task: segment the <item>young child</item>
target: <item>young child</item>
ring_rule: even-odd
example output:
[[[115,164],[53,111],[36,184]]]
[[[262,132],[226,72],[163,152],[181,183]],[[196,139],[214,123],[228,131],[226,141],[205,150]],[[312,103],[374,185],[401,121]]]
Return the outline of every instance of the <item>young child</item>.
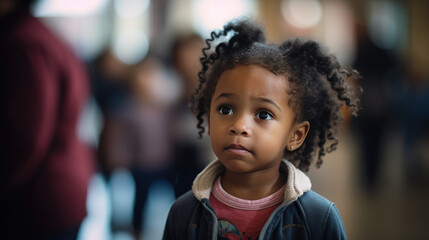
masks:
[[[348,72],[343,70],[334,56],[327,54],[320,44],[312,40],[297,39],[289,40],[278,46],[266,44],[262,30],[254,23],[246,21],[230,22],[220,33],[212,32],[211,38],[206,40],[208,47],[203,49],[202,69],[199,75],[200,84],[193,98],[194,107],[199,121],[200,138],[204,131],[204,116],[208,118],[208,131],[213,151],[219,159],[210,163],[195,179],[192,190],[176,200],[170,210],[164,233],[164,239],[346,239],[344,227],[338,211],[335,205],[311,190],[311,181],[302,171],[308,171],[313,159],[317,156],[316,167],[320,166],[325,153],[335,150],[338,143],[335,134],[343,119],[340,109],[345,103],[356,116],[359,103],[352,84],[348,84],[345,80],[356,80],[359,76],[356,71]]]

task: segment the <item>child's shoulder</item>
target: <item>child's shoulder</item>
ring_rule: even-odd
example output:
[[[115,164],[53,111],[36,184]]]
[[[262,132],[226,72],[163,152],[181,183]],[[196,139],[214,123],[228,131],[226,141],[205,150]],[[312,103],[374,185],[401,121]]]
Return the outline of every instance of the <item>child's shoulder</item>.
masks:
[[[299,197],[297,201],[301,203],[306,210],[307,208],[314,209],[319,209],[317,210],[327,209],[331,207],[334,203],[330,201],[321,195],[319,194],[314,191],[310,190],[302,195],[303,196]]]
[[[186,208],[186,206],[193,206],[199,203],[199,202],[195,197],[192,191],[188,191],[179,197],[174,201],[173,206],[181,208]]]
[[[192,191],[188,191],[188,192],[182,195],[174,201],[169,211],[168,220],[168,221],[170,225],[173,223],[175,229],[185,229],[187,224],[192,217],[195,208],[198,208],[199,203],[197,199],[193,195]]]
[[[181,215],[186,215],[194,213],[196,209],[201,209],[196,212],[200,212],[203,207],[202,201],[203,203],[205,199],[201,201],[197,199],[192,191],[193,190],[190,190],[179,197],[174,201],[171,207],[170,212],[172,212],[172,214],[180,216]]]
[[[313,235],[317,236],[319,234],[341,234],[345,233],[344,228],[339,212],[334,203],[317,193],[311,190],[310,190],[298,198],[297,202],[300,206],[305,216],[306,221]]]
[[[173,239],[173,236],[184,236],[186,231],[191,224],[192,226],[192,219],[195,218],[195,209],[199,207],[199,202],[194,196],[192,191],[188,191],[188,192],[182,195],[174,201],[169,211],[164,234],[164,239]]]
[[[322,219],[325,218],[331,214],[333,214],[331,212],[335,207],[334,203],[330,201],[321,195],[311,190],[310,190],[297,199],[297,203],[299,204],[302,209],[302,210],[307,217],[316,218]]]

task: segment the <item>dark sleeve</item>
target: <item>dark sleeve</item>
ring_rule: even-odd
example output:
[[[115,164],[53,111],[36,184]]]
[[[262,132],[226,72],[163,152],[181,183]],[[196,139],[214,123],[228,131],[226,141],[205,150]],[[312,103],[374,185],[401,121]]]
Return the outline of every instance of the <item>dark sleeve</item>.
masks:
[[[312,240],[324,239],[331,240],[342,239],[346,239],[345,229],[339,213],[335,205],[331,202],[322,196],[313,191],[309,191],[299,198],[298,202],[302,203],[302,209],[305,216],[309,231]]]
[[[329,210],[326,220],[325,227],[322,240],[323,239],[330,240],[343,239],[347,239],[345,232],[344,226],[342,221],[338,210],[334,204],[332,204]]]
[[[173,204],[169,211],[169,212],[166,223],[163,236],[163,240],[171,240],[176,239],[175,229],[174,226],[176,225],[175,222],[175,211],[176,209],[175,204]]]
[[[164,231],[163,240],[178,239],[188,239],[188,229],[190,225],[194,226],[198,224],[192,224],[191,221],[192,218],[199,219],[200,214],[200,210],[197,210],[201,207],[197,199],[193,195],[192,191],[188,191],[176,200],[170,209],[167,219],[166,224]]]
[[[47,158],[48,151],[51,146],[57,125],[59,105],[59,88],[60,82],[56,75],[58,69],[54,69],[52,61],[43,52],[36,48],[27,49],[23,47],[19,47],[8,50],[0,59],[2,71],[2,114],[3,118],[0,141],[2,145],[2,158],[4,157],[2,165],[2,170],[1,189],[7,192],[18,188],[27,182],[43,164],[43,160]]]

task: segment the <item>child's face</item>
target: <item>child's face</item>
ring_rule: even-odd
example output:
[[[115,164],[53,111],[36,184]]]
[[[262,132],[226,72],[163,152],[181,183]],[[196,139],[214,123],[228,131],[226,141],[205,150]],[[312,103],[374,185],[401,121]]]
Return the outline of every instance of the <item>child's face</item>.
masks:
[[[294,120],[295,114],[288,104],[287,81],[281,76],[277,76],[264,68],[257,65],[239,66],[225,72],[220,76],[211,100],[209,119],[209,132],[214,153],[230,172],[247,173],[274,169],[278,169],[285,148],[292,140],[294,133]]]

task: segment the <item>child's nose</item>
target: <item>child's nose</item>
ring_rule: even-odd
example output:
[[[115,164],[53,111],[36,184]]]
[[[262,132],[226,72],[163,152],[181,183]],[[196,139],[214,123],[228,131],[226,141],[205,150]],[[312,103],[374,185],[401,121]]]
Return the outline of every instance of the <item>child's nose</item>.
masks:
[[[230,127],[229,129],[229,133],[233,135],[239,135],[248,136],[250,132],[249,129],[249,124],[245,116],[241,116],[236,119]]]

